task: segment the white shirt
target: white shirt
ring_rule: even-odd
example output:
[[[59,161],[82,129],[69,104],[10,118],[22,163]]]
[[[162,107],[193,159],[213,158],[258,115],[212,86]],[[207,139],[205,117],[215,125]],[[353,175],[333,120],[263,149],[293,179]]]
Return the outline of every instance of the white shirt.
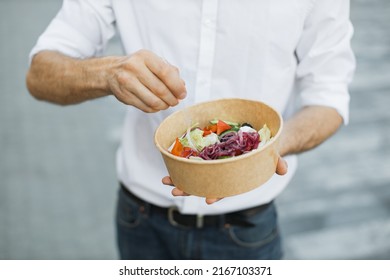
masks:
[[[247,193],[225,199],[208,206],[202,198],[193,196],[185,197],[172,197],[170,187],[162,185],[161,180],[167,173],[161,157],[153,142],[154,131],[165,117],[184,106],[207,100],[230,97],[238,97],[260,100],[269,104],[281,112],[286,120],[299,106],[322,105],[336,108],[347,124],[349,99],[348,86],[354,72],[355,62],[350,46],[350,41],[353,31],[349,18],[349,0],[343,0],[141,0],[65,0],[62,8],[33,48],[30,57],[42,50],[56,50],[73,57],[86,58],[103,54],[106,44],[118,29],[125,53],[130,54],[140,49],[148,49],[163,57],[180,69],[181,77],[186,81],[187,97],[179,106],[155,114],[146,114],[129,106],[124,125],[121,145],[117,155],[118,178],[136,195],[154,204],[166,207],[175,205],[184,213],[214,214],[234,211],[266,203],[274,199],[286,186],[294,173],[297,164],[295,156],[287,157],[290,172],[284,176],[275,175],[264,185]]]

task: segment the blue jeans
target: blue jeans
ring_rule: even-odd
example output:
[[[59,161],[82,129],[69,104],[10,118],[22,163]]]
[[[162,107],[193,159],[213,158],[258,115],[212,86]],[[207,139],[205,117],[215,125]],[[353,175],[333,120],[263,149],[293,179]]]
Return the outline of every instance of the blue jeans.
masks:
[[[254,214],[249,211],[237,211],[237,216],[245,222],[249,222],[252,226],[225,224],[222,217],[221,224],[199,228],[194,227],[190,228],[174,224],[168,219],[167,215],[157,211],[153,211],[153,207],[149,204],[140,202],[134,199],[124,190],[120,188],[116,214],[117,236],[117,241],[121,259],[139,259],[143,260],[172,259],[210,259],[220,260],[229,259],[281,259],[282,255],[280,237],[277,224],[277,216],[274,203],[269,204],[266,208]]]

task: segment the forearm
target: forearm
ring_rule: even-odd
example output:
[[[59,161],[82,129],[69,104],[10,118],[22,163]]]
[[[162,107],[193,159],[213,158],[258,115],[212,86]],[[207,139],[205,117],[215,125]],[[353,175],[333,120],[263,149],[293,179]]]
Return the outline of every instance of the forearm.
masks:
[[[31,94],[38,99],[64,105],[79,103],[88,100],[108,95],[110,92],[106,77],[108,74],[109,67],[117,58],[113,57],[109,57],[89,59],[84,60],[71,58],[54,51],[44,51],[39,53],[34,57],[26,79],[27,86]]]
[[[297,154],[311,149],[317,146],[334,134],[338,129],[342,123],[342,119],[338,112],[334,108],[319,106],[308,106],[299,111],[290,119],[284,124],[284,128],[281,136],[279,152],[282,157],[289,154]]]
[[[140,50],[131,55],[84,59],[74,59],[53,51],[44,51],[35,55],[27,75],[27,86],[31,94],[39,99],[65,105],[79,103],[83,101],[112,94],[122,103],[133,106],[147,113],[156,112],[178,104],[179,100],[185,98],[186,94],[185,82],[180,77],[178,68],[168,63],[162,58],[147,50]]]

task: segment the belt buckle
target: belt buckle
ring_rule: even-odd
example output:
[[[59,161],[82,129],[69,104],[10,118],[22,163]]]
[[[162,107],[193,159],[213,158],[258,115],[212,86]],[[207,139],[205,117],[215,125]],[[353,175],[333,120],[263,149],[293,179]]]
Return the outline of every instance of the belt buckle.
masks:
[[[183,226],[181,227],[185,226],[180,224],[174,219],[174,211],[179,212],[177,207],[176,206],[172,206],[168,208],[168,219],[171,225],[176,226]],[[196,218],[196,228],[201,229],[199,228],[203,228],[204,224],[204,216],[200,215],[197,215]]]

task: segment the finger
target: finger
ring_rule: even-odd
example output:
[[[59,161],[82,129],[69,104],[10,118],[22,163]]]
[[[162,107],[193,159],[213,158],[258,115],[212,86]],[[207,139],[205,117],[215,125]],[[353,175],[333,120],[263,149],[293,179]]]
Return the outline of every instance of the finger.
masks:
[[[134,94],[126,89],[121,89],[120,92],[115,94],[116,98],[124,104],[133,106],[141,110],[146,113],[153,113],[159,111],[159,110],[154,109],[147,105]]]
[[[184,81],[180,77],[178,68],[168,63],[163,59],[152,53],[146,57],[145,62],[146,66],[164,83],[176,98],[180,99],[184,99],[186,95],[186,90]]]
[[[206,203],[210,205],[216,202],[221,200],[223,198],[206,198]]]
[[[288,165],[286,161],[281,157],[279,157],[276,168],[276,173],[279,175],[285,175],[287,173],[288,169]]]
[[[172,67],[173,67],[173,69],[177,74],[179,76],[180,82],[181,82],[183,87],[184,87],[185,93],[184,91],[184,95],[183,95],[177,99],[182,100],[186,97],[186,84],[184,80],[182,79],[181,78],[179,68],[174,65],[173,65],[167,61],[164,57],[161,57],[161,58],[163,61],[165,63]]]
[[[162,81],[153,73],[146,67],[143,69],[141,69],[138,78],[142,84],[146,87],[156,96],[162,100],[167,104],[170,106],[175,106],[178,104],[178,100],[176,97]]]
[[[190,194],[186,193],[185,192],[178,189],[179,188],[174,188],[171,193],[172,193],[173,196],[190,196]]]
[[[147,106],[153,110],[160,111],[158,110],[163,110],[168,109],[169,105],[155,95],[137,79],[133,79],[133,81],[122,85],[122,90],[126,90],[133,94]]]
[[[174,185],[170,177],[169,176],[165,176],[167,177],[162,178],[162,182],[165,186],[166,185],[174,186]]]

